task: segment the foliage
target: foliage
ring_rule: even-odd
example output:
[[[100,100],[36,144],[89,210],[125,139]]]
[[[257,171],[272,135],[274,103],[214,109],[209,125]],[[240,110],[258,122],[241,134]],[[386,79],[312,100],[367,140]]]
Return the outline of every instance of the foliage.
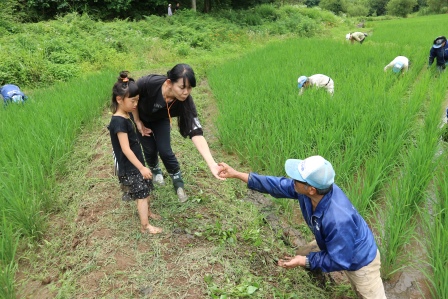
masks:
[[[319,8],[320,7],[323,9],[331,11],[335,13],[336,14],[344,13],[347,11],[347,7],[346,0],[321,0],[319,4]]]
[[[308,6],[306,7],[311,7],[318,6],[320,2],[320,0],[305,0],[305,2],[304,3]]]
[[[347,11],[346,11],[348,15],[353,17],[360,16],[367,16],[369,12],[369,4],[368,0],[351,1],[349,0],[347,4]]]
[[[409,14],[412,13],[414,7],[417,6],[417,0],[390,0],[387,5],[386,7],[388,14],[394,15],[396,16],[405,17]]]
[[[443,9],[441,8],[448,7],[448,0],[425,0],[427,1],[427,5],[430,11],[434,12],[435,13],[439,13],[443,12]]]
[[[165,16],[167,12],[167,2],[163,0],[122,0],[118,1],[110,0],[101,1],[91,0],[79,0],[75,1],[65,0],[33,0],[25,2],[19,11],[24,14],[27,21],[34,21],[49,20],[54,18],[59,15],[70,13],[88,14],[95,19],[108,20],[112,20],[116,18],[123,19],[129,18],[135,20],[139,20],[149,15]],[[246,9],[254,7],[261,4],[267,4],[275,2],[274,0],[246,0],[242,1],[222,0],[197,0],[196,5],[198,11],[209,12],[212,10],[229,9]],[[179,1],[181,8],[191,8],[191,1]]]
[[[370,0],[370,14],[373,15],[378,16],[387,14],[386,13],[386,7],[389,0]]]

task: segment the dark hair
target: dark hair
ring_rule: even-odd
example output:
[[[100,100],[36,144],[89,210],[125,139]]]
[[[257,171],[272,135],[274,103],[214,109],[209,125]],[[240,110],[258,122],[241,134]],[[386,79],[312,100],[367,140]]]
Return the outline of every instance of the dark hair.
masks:
[[[172,69],[167,72],[167,78],[171,80],[173,82],[177,82],[178,80],[182,78],[183,80],[183,84],[185,85],[187,79],[191,87],[196,87],[196,81],[195,74],[192,68],[187,64],[176,64]]]
[[[328,187],[324,189],[320,189],[316,188],[317,194],[322,195],[324,195],[328,193],[332,190],[333,184]]]
[[[117,80],[113,87],[113,91],[111,103],[111,109],[112,113],[116,112],[118,108],[118,103],[116,97],[119,96],[124,98],[127,97],[134,97],[139,95],[139,91],[138,87],[133,78],[128,78],[129,71],[121,71]]]
[[[194,117],[197,117],[197,113],[191,96],[190,94],[184,102],[180,102],[179,109],[180,111],[178,119],[178,125],[180,134],[184,137],[188,136],[189,133],[194,126]],[[191,87],[196,87],[196,80],[194,72],[192,68],[187,64],[176,64],[172,69],[167,72],[167,78],[171,80],[172,83],[176,82],[181,78],[185,87],[187,80]]]

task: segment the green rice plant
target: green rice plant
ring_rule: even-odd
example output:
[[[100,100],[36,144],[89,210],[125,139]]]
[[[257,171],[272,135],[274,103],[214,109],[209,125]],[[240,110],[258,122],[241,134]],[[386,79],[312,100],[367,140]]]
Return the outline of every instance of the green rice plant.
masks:
[[[405,206],[405,202],[408,201],[407,196],[404,192],[400,192],[400,184],[394,181],[389,185],[390,191],[386,198],[385,205],[382,209],[377,211],[378,218],[382,221],[379,229],[377,229],[378,233],[377,241],[379,246],[379,250],[381,254],[381,271],[383,279],[388,279],[396,272],[404,268],[409,262],[408,257],[402,254],[403,249],[410,244],[415,229],[416,223],[413,217],[413,213],[410,212],[409,206]]]
[[[446,232],[448,225],[448,180],[446,176],[440,175],[435,180],[436,193],[434,200],[429,202],[427,207],[421,210],[420,213],[424,222],[424,227],[426,234],[419,239],[425,246],[429,258],[424,262],[428,264],[429,270],[424,272],[428,280],[429,288],[433,298],[445,298],[448,293],[448,274],[447,270],[448,256],[448,236]],[[446,153],[444,159],[445,163],[440,164],[439,172],[443,172],[447,165],[447,160]]]
[[[16,298],[15,294],[14,279],[15,274],[17,270],[17,265],[14,261],[10,263],[5,265],[0,264],[0,297],[3,298],[8,299],[12,299]]]
[[[411,45],[415,49],[415,53],[423,52],[428,54],[434,38],[444,33],[448,22],[444,15],[433,15],[415,18],[410,18],[403,22],[403,19],[397,19],[374,22],[369,22],[369,26],[373,27],[374,34],[370,37],[369,37],[372,41],[380,43],[392,43],[404,46],[407,45]],[[407,54],[412,52],[403,52]],[[410,60],[416,62],[418,60]],[[407,32],[411,33],[413,34],[407,34]]]
[[[18,239],[17,234],[14,233],[13,227],[11,223],[7,223],[6,219],[3,214],[2,220],[2,224],[0,227],[0,298],[15,298],[14,278],[17,268],[17,264],[15,260],[15,256],[18,244]]]
[[[12,224],[7,222],[3,211],[2,224],[0,230],[0,263],[3,265],[7,265],[14,262],[18,241],[17,235],[14,232]]]
[[[392,183],[389,189],[394,189],[387,197],[387,208],[378,221],[382,222],[380,247],[382,251],[382,273],[386,279],[403,267],[408,259],[405,249],[413,237],[417,211],[425,203],[428,185],[433,177],[437,165],[441,158],[435,158],[438,148],[438,142],[440,134],[439,124],[440,120],[440,108],[444,99],[444,81],[427,81],[431,78],[427,76],[416,85],[410,102],[421,102],[419,110],[427,110],[422,120],[420,114],[414,114],[413,120],[414,124],[414,130],[412,140],[403,156],[403,163],[402,170],[397,172],[398,178],[396,184]]]
[[[62,170],[68,154],[75,141],[80,128],[100,113],[109,99],[103,95],[110,93],[110,87],[114,81],[112,72],[105,72],[82,79],[78,79],[67,85],[58,85],[47,89],[37,90],[30,95],[30,99],[23,105],[9,105],[0,111],[1,134],[2,142],[9,145],[0,148],[0,172],[4,175],[0,182],[2,189],[0,196],[0,211],[5,212],[3,217],[12,223],[15,229],[25,236],[38,239],[45,229],[46,215],[55,205],[52,192],[52,188],[57,176]],[[21,138],[16,138],[19,133]]]
[[[299,157],[318,153],[325,156],[329,156],[338,169],[338,181],[342,186],[352,179],[344,176],[359,168],[366,156],[374,154],[377,140],[383,140],[377,135],[383,133],[379,129],[383,126],[393,127],[391,115],[400,108],[393,104],[399,103],[399,98],[386,100],[372,88],[370,93],[366,93],[362,85],[338,84],[337,82],[356,82],[360,76],[373,86],[381,86],[389,79],[385,76],[379,80],[377,74],[373,72],[371,76],[362,69],[357,72],[356,64],[370,63],[372,54],[368,55],[352,47],[358,60],[354,61],[345,54],[336,59],[334,65],[325,64],[323,57],[337,53],[346,53],[347,45],[325,41],[329,46],[328,50],[322,49],[317,53],[306,50],[319,47],[320,40],[291,40],[266,47],[262,52],[248,54],[244,59],[226,65],[213,71],[209,76],[210,83],[217,95],[221,113],[217,121],[220,129],[220,137],[225,147],[232,147],[255,168],[269,171],[274,174],[283,174],[282,166],[286,158]],[[336,82],[336,92],[333,98],[321,90],[309,90],[299,98],[296,80],[300,74],[312,75],[316,69],[331,76]],[[234,93],[226,87],[242,83],[245,88]],[[275,154],[266,158],[266,149],[275,149]],[[354,72],[342,73],[336,70],[349,67]],[[301,60],[288,59],[296,53],[301,53]],[[305,61],[315,61],[317,65],[309,66]],[[380,55],[385,51],[379,47],[375,50]],[[383,64],[378,57],[375,64]],[[265,65],[273,66],[266,70]],[[362,98],[355,96],[362,93]],[[371,131],[375,134],[365,134]],[[412,83],[406,80],[407,85]]]

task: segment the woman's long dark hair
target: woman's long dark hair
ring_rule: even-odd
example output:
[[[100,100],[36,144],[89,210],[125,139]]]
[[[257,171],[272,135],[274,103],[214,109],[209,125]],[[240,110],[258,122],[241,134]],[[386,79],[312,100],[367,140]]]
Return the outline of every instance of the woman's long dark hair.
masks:
[[[178,125],[180,134],[184,137],[187,137],[191,130],[195,125],[194,117],[197,117],[197,113],[191,95],[189,95],[186,100],[180,103],[179,107],[180,113],[178,119]],[[196,87],[196,80],[194,72],[192,68],[187,64],[178,64],[171,69],[171,70],[167,72],[167,77],[173,82],[177,82],[179,79],[183,79],[184,86],[186,86],[186,80],[191,87]]]
[[[121,71],[117,80],[113,87],[113,90],[111,102],[111,109],[112,113],[116,113],[118,107],[117,96],[123,97],[134,97],[139,95],[139,91],[138,87],[133,78],[128,77],[129,71]]]

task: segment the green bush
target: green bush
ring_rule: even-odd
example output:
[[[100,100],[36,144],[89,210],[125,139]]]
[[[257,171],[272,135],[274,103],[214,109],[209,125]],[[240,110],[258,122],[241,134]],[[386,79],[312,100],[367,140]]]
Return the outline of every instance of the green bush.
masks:
[[[257,26],[262,25],[263,21],[261,17],[259,15],[255,14],[246,14],[244,19],[246,24],[249,26]]]
[[[277,9],[272,5],[267,4],[263,4],[254,8],[254,13],[258,15],[263,19],[269,21],[276,21],[279,17],[278,12],[277,14]]]
[[[386,7],[388,14],[395,15],[393,16],[405,17],[412,12],[414,7],[418,4],[416,0],[390,0],[387,5]]]

